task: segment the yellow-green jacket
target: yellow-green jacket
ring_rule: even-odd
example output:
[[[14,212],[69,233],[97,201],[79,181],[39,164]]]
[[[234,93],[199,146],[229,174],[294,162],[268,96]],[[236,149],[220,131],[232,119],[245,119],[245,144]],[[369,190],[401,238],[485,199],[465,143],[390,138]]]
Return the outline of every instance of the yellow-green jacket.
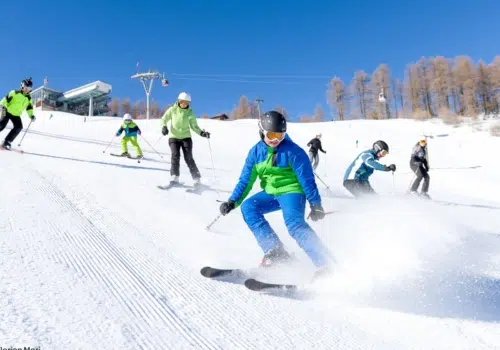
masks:
[[[25,95],[19,90],[12,90],[0,101],[0,105],[4,106],[10,115],[20,117],[23,111],[25,110],[30,118],[33,118],[33,106],[31,101],[31,97],[29,95]]]
[[[170,138],[179,139],[191,138],[191,129],[200,136],[201,130],[197,123],[196,118],[194,114],[190,108],[184,109],[180,108],[177,103],[167,109],[161,120],[161,125],[168,127],[167,123],[171,120],[171,124],[169,128],[170,132]]]

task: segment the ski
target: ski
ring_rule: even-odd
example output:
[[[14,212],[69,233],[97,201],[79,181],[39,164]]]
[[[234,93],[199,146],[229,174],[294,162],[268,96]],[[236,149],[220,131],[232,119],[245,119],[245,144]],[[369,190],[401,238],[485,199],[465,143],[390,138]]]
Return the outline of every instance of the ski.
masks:
[[[192,185],[194,186],[185,190],[189,193],[200,194],[205,190],[209,189],[209,186],[201,184],[197,184],[199,185]]]
[[[184,184],[182,183],[170,182],[169,184],[165,185],[159,185],[156,187],[162,190],[168,190],[175,187],[184,187]]]
[[[279,284],[263,282],[252,278],[245,280],[244,285],[249,289],[253,291],[275,290],[275,289],[289,291],[295,291],[298,287],[297,285],[293,284]]]
[[[243,276],[246,272],[242,269],[234,268],[236,269],[221,269],[208,266],[204,266],[200,271],[201,275],[208,278],[213,278],[217,277],[233,275],[236,276]]]
[[[134,159],[132,160],[137,160],[138,163],[140,163],[142,158],[135,157],[129,156],[123,156],[120,154],[118,154],[110,153],[111,156],[119,157],[123,158]]]
[[[0,146],[0,150],[11,151],[18,152],[16,153],[24,154],[24,151],[20,149],[12,149],[14,148],[9,149],[2,146]]]

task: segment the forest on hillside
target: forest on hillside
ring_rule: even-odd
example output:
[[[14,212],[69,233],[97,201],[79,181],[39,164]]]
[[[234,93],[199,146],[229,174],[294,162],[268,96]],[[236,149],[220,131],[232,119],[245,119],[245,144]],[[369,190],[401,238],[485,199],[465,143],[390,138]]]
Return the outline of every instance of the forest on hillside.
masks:
[[[421,120],[436,117],[442,118],[445,122],[455,123],[465,116],[475,118],[483,114],[498,115],[500,111],[500,56],[495,57],[490,64],[481,60],[476,63],[468,56],[460,56],[449,58],[439,56],[420,59],[407,65],[401,79],[396,77],[387,64],[381,64],[371,73],[361,70],[355,72],[349,82],[335,76],[329,81],[325,96],[330,110],[327,114],[319,104],[311,108],[311,114],[297,117],[300,122],[317,122],[327,120],[413,118]],[[231,111],[221,111],[220,115],[226,115],[231,119],[240,119],[259,118],[259,104],[246,96],[241,96]],[[109,104],[110,112],[115,115],[130,113],[136,118],[144,118],[146,109],[144,101],[131,102],[129,98],[122,99],[114,98]],[[169,105],[162,107],[152,100],[150,111],[152,118],[160,118]],[[273,108],[282,112],[288,117],[286,106],[278,105]],[[216,117],[202,113],[199,117],[206,118]]]

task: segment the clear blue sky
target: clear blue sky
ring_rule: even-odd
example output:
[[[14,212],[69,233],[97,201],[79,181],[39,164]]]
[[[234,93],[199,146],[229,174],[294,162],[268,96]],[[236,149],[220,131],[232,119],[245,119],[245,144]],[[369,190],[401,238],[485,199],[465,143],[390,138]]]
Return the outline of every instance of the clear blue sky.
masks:
[[[0,26],[2,34],[2,63],[0,67],[0,92],[16,88],[24,77],[33,76],[35,86],[40,86],[47,75],[49,87],[64,91],[99,79],[113,85],[113,96],[135,100],[145,98],[140,82],[130,79],[139,60],[141,70],[152,68],[165,72],[171,84],[166,89],[156,82],[151,96],[162,105],[173,102],[180,91],[192,93],[194,112],[213,114],[232,110],[240,95],[265,99],[263,109],[269,109],[280,103],[287,109],[292,117],[305,113],[311,113],[318,102],[330,113],[325,100],[326,85],[331,77],[338,76],[348,82],[356,70],[363,69],[370,73],[381,63],[388,63],[395,76],[402,76],[405,65],[424,56],[441,55],[451,57],[463,54],[490,62],[496,54],[500,54],[498,42],[500,7],[499,0],[459,0],[313,1],[285,0],[263,1],[213,0],[173,1],[131,0],[127,2],[90,0],[82,1],[45,0],[2,3]],[[274,76],[296,76],[287,79]]]

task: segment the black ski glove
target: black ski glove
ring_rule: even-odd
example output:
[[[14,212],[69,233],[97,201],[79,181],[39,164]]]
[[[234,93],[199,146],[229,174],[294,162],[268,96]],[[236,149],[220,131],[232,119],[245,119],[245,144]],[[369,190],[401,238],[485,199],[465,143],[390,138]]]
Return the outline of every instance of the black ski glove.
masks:
[[[162,129],[162,131],[161,131],[164,136],[166,136],[168,133],[169,132],[167,126],[163,126]]]
[[[200,133],[200,136],[203,137],[207,138],[209,139],[210,137],[210,133],[204,130],[203,129]]]
[[[424,161],[422,164],[423,168],[427,171],[429,171],[429,167],[427,161]]]
[[[235,208],[235,202],[231,200],[226,201],[228,202],[223,202],[220,206],[220,212],[222,215],[226,215],[230,212]]]
[[[392,164],[388,166],[385,166],[384,170],[387,171],[396,171],[396,165],[394,164]]]
[[[322,206],[320,205],[311,205],[311,211],[309,217],[312,219],[310,220],[317,221],[323,219],[325,216],[325,212]]]

